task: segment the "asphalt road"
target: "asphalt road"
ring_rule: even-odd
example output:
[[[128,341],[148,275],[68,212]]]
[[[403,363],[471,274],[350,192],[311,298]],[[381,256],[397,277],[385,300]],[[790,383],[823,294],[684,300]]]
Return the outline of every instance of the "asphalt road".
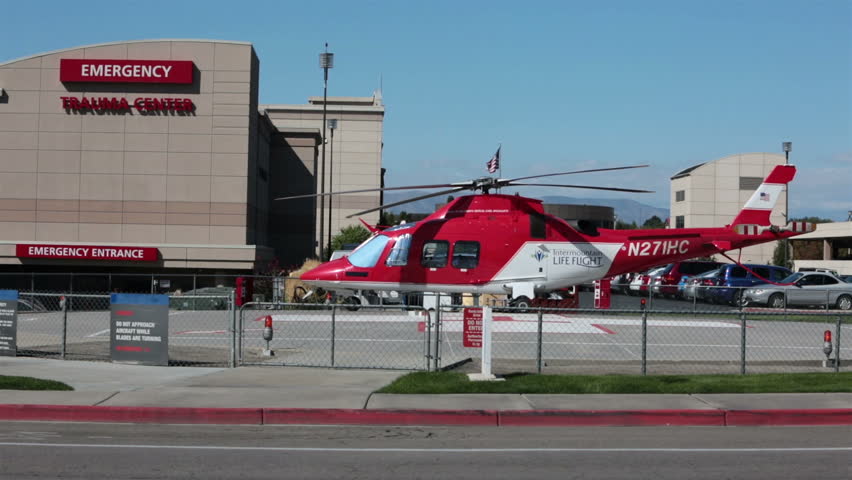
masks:
[[[719,428],[712,427],[502,428],[486,427],[215,426],[40,423],[0,422],[0,479],[60,478],[67,479],[197,479],[363,478],[548,479],[585,478],[679,480],[697,478],[778,479],[847,479],[852,477],[852,438],[847,427]]]

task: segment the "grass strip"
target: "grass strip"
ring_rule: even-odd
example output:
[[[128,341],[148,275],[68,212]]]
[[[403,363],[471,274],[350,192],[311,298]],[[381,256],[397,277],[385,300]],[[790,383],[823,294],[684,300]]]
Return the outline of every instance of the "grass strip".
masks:
[[[465,374],[456,372],[414,372],[399,378],[376,393],[401,394],[502,393],[527,394],[634,394],[638,393],[661,394],[736,393],[799,393],[852,392],[852,372],[733,375],[667,375],[647,376],[613,375],[590,376],[584,375],[552,375],[514,374],[504,376],[505,381],[495,382],[470,382]]]
[[[15,376],[8,376],[0,375],[0,390],[40,390],[63,391],[71,391],[73,388],[61,382],[50,380],[46,380],[29,377]]]

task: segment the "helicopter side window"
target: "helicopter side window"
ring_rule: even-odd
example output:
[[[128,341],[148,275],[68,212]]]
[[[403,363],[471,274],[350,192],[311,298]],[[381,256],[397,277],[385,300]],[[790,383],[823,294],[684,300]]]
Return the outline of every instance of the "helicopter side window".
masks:
[[[406,266],[409,253],[411,241],[411,234],[405,234],[398,237],[388,256],[386,263],[387,266]]]
[[[421,266],[428,268],[438,268],[445,267],[447,264],[449,248],[449,243],[446,241],[434,241],[424,243],[421,260]]]
[[[454,244],[452,263],[452,267],[463,269],[475,268],[478,264],[479,252],[480,246],[479,242],[471,241],[459,241]]]

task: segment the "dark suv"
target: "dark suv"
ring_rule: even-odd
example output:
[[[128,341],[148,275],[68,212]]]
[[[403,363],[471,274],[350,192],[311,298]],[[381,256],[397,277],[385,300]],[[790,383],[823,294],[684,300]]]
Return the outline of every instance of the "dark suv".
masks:
[[[670,264],[664,272],[655,279],[652,288],[653,293],[657,295],[675,297],[678,293],[678,285],[682,277],[687,276],[695,276],[715,269],[723,265],[719,262],[711,261],[684,261]]]
[[[709,301],[716,303],[738,304],[745,288],[760,284],[767,283],[767,281],[778,282],[793,273],[788,269],[780,266],[749,264],[744,264],[747,269],[735,264],[727,264],[720,268],[715,278],[715,287],[708,289],[705,293],[705,298]]]

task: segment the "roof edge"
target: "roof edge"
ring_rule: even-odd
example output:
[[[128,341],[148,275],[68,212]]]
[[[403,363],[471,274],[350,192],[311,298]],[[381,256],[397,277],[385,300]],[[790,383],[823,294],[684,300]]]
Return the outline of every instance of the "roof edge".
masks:
[[[221,43],[253,46],[252,42],[208,39],[146,39],[140,40],[119,41],[85,45],[39,53],[34,55],[16,58],[5,62],[0,63],[0,67],[13,63],[59,53],[82,49],[124,44],[141,43],[170,42],[184,42],[207,43]]]

